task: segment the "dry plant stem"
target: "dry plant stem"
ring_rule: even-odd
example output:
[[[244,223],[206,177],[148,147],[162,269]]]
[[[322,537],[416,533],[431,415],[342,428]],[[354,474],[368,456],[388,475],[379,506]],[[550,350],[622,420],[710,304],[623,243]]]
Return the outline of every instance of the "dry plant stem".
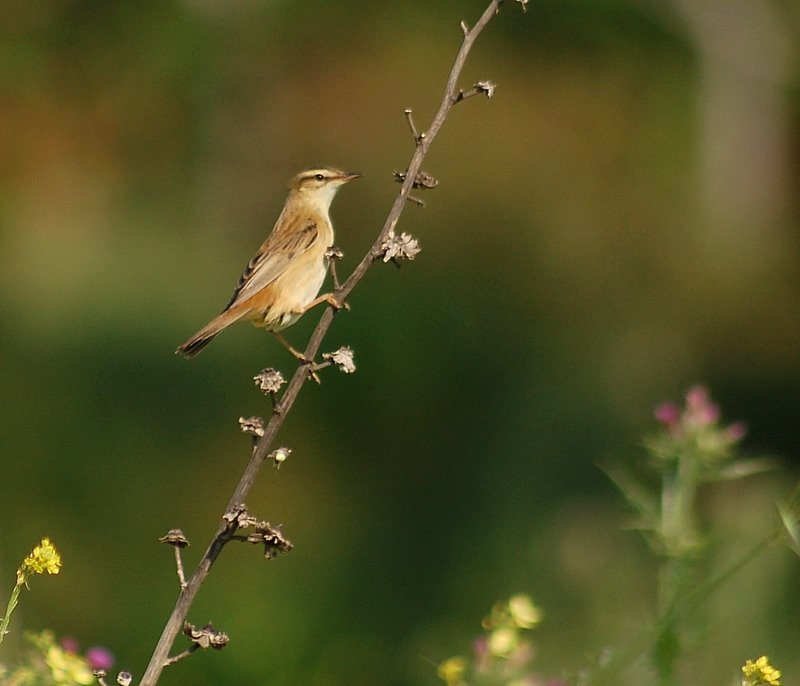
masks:
[[[427,131],[415,138],[415,149],[407,169],[405,179],[381,230],[372,247],[335,294],[340,302],[344,302],[380,253],[380,245],[395,228],[406,205],[413,184],[429,148],[453,106],[463,99],[456,85],[468,55],[476,39],[499,10],[503,0],[492,0],[473,28],[465,31],[462,43],[450,72],[441,103]],[[139,686],[155,686],[165,666],[170,663],[169,652],[186,619],[190,607],[224,545],[235,535],[236,525],[223,519],[220,524],[208,548],[180,594],[142,678]],[[314,371],[313,363],[301,363],[286,388],[253,452],[250,460],[228,504],[226,512],[245,502],[246,498],[282,424],[307,379]],[[333,307],[328,307],[322,315],[310,338],[304,353],[305,360],[314,360],[331,325],[335,312]]]
[[[186,586],[186,582],[183,564],[182,561],[181,548],[178,546],[173,546],[176,562],[176,569],[181,589],[184,589]]]
[[[188,657],[196,651],[199,647],[198,645],[194,644],[182,652],[167,659],[165,666],[169,666],[178,662]]]

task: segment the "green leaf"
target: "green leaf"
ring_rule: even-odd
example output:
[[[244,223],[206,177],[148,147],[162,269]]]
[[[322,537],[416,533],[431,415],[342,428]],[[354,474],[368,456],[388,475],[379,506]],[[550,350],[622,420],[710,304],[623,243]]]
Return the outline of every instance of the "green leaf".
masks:
[[[657,497],[648,491],[646,487],[621,468],[613,466],[600,467],[620,491],[640,516],[643,522],[635,527],[650,530],[657,530],[660,517]]]
[[[790,540],[789,546],[796,554],[800,556],[800,524],[796,513],[791,507],[779,506],[778,510],[784,529],[788,535]]]
[[[712,476],[707,477],[707,481],[726,481],[738,479],[774,470],[780,467],[778,460],[768,457],[760,457],[762,458],[744,459],[737,460],[716,470]]]

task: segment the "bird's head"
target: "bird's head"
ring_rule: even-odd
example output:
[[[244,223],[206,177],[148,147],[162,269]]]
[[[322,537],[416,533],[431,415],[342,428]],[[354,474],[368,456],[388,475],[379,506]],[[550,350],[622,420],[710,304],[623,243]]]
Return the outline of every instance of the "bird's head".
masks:
[[[339,187],[363,175],[360,173],[343,171],[328,167],[306,169],[296,175],[289,184],[292,192],[327,209],[330,205]]]

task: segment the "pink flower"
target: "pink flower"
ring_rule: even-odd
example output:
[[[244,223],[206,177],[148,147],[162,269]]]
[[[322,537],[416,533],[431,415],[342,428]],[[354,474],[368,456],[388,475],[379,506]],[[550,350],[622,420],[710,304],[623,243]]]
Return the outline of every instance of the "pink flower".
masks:
[[[64,636],[60,642],[62,647],[66,652],[71,653],[77,653],[80,647],[79,643],[77,639],[71,636]]]
[[[743,439],[747,432],[747,425],[743,422],[739,421],[731,424],[726,428],[725,433],[729,441],[733,442],[737,442]]]
[[[707,426],[715,423],[719,420],[720,412],[719,407],[710,400],[710,396],[708,390],[704,387],[699,385],[693,387],[688,391],[686,396],[687,418],[696,426]]]
[[[689,389],[686,395],[686,403],[688,409],[700,409],[709,403],[709,392],[703,385],[696,385]]]
[[[666,427],[670,427],[676,425],[680,419],[680,409],[676,404],[669,402],[665,402],[656,407],[654,414],[657,421]]]
[[[115,662],[114,658],[110,651],[104,647],[100,646],[93,646],[86,651],[86,658],[92,669],[96,670],[100,669],[105,670],[109,670],[114,666]]]

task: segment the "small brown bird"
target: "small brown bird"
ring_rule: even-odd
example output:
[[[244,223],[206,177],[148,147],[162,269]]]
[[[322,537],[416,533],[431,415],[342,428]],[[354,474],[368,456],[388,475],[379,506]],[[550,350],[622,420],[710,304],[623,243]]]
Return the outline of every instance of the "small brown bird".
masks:
[[[326,253],[333,244],[334,234],[329,214],[329,208],[336,193],[341,186],[362,175],[358,173],[345,172],[332,168],[316,168],[300,172],[290,183],[290,191],[282,211],[272,231],[245,269],[228,304],[219,315],[179,347],[176,352],[190,358],[199,353],[215,336],[232,323],[243,319],[272,332],[298,359],[303,357],[283,339],[278,332],[294,323],[309,309],[324,301],[341,308],[330,293],[317,297],[329,267]]]

